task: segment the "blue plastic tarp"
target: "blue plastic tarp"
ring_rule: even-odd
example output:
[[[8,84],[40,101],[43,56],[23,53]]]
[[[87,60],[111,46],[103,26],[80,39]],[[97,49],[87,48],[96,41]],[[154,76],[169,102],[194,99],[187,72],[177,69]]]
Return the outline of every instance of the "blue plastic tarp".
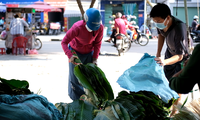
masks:
[[[156,63],[155,59],[154,61],[155,56],[150,56],[149,54],[145,53],[143,57],[140,60],[135,66],[133,66],[124,72],[123,75],[120,76],[117,82],[121,87],[131,91],[133,92],[144,91],[150,91],[157,95],[159,95],[163,101],[167,103],[171,98],[175,98],[176,99],[179,97],[177,93],[170,88],[169,85],[167,78],[165,76],[163,69],[163,67]]]
[[[30,94],[32,95],[17,95],[13,96],[9,95],[0,95],[0,120],[60,120],[62,117],[62,115],[52,103],[48,102],[48,100],[43,96],[35,94]]]

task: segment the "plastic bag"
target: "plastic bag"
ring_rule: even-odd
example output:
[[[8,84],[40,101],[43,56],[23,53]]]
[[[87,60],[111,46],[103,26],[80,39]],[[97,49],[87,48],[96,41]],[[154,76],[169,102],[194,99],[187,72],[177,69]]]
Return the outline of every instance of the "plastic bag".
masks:
[[[1,39],[5,40],[7,36],[6,30],[5,30],[1,32]]]
[[[38,54],[38,51],[35,49],[31,49],[33,50],[28,50],[28,54]]]
[[[2,94],[1,96],[0,94],[0,120],[60,120],[62,117],[62,115],[58,110],[52,103],[48,102],[46,98],[43,96],[35,94],[27,95],[17,95],[13,96],[13,95]]]
[[[177,93],[170,88],[169,85],[168,81],[165,76],[163,69],[159,64],[157,64],[155,60],[154,61],[155,56],[150,56],[149,54],[145,53],[143,57],[140,60],[135,66],[133,66],[124,72],[123,75],[120,76],[117,82],[121,87],[131,91],[133,92],[144,91],[150,91],[157,95],[159,95],[163,101],[167,103],[171,98],[175,98],[176,99],[179,97]]]

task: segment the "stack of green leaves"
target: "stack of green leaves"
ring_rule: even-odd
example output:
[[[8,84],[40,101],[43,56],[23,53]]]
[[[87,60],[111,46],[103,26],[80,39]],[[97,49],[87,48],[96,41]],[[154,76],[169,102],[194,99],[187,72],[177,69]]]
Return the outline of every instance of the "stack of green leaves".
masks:
[[[125,91],[121,91],[118,95],[119,96],[115,99],[111,101],[111,100],[104,102],[103,108],[96,116],[94,120],[101,120],[99,119],[108,120],[147,120],[151,119],[156,120],[169,120],[170,118],[168,117],[169,113],[169,108],[165,106],[169,106],[169,105],[163,102],[158,96],[151,92],[146,91],[134,92],[129,93]],[[171,107],[172,104],[173,103],[169,103]]]
[[[27,81],[23,80],[22,81],[14,79],[8,80],[4,79],[0,77],[0,82],[1,80],[0,85],[0,94],[5,94],[14,95],[31,94],[31,91],[27,88],[29,87],[29,83]]]
[[[101,69],[95,65],[91,63],[85,64],[87,65],[82,64],[75,66],[74,71],[74,73],[77,78],[81,84],[84,88],[90,91],[89,93],[93,93],[89,95],[91,96],[90,97],[94,98],[93,102],[95,106],[99,108],[102,103],[107,100],[111,100],[114,99],[114,96],[112,88],[105,75]],[[86,92],[86,96],[87,94],[89,92]]]
[[[68,103],[56,103],[55,105],[59,111],[63,114],[63,119],[60,120],[94,120],[92,119],[96,116],[94,116],[93,112],[96,108],[91,104],[85,101],[80,100],[76,100],[71,103],[67,104]]]

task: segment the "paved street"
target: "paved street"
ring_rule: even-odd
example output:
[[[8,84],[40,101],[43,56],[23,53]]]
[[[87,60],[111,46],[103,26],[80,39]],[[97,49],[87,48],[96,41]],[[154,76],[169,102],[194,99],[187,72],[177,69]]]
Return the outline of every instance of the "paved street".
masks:
[[[68,103],[72,101],[68,96],[67,90],[68,78],[68,58],[64,53],[61,47],[61,41],[51,41],[51,39],[61,39],[65,36],[63,34],[56,36],[37,36],[42,40],[43,44],[42,49],[38,51],[39,55],[0,55],[0,77],[7,79],[13,79],[26,80],[29,82],[30,90],[41,95],[45,96],[50,102],[55,103],[60,102],[64,102]],[[116,81],[122,75],[124,71],[137,63],[144,53],[148,53],[151,55],[155,55],[157,47],[157,40],[152,38],[147,46],[142,46],[132,43],[131,50],[121,56],[117,56],[117,52],[116,48],[111,46],[113,44],[104,42],[102,44],[101,50],[102,56],[101,54],[98,60],[98,65],[104,72],[112,87],[114,91],[115,96],[117,96],[118,92],[122,90]],[[0,47],[4,47],[4,41],[0,40]],[[165,49],[163,49],[162,56],[164,53]],[[105,37],[104,40],[108,39],[108,37]]]

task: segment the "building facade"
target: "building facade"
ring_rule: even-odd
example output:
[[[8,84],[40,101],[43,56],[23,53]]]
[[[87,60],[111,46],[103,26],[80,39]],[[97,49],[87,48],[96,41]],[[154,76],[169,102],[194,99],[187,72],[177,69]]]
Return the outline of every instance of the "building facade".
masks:
[[[111,16],[117,14],[115,13],[120,12],[124,15],[128,15],[135,16],[135,18],[134,20],[139,27],[144,23],[144,0],[101,0],[100,3],[100,9],[102,17],[102,22],[105,27],[107,27],[107,33],[110,34],[111,28],[110,20],[111,22],[113,19],[112,20]]]

